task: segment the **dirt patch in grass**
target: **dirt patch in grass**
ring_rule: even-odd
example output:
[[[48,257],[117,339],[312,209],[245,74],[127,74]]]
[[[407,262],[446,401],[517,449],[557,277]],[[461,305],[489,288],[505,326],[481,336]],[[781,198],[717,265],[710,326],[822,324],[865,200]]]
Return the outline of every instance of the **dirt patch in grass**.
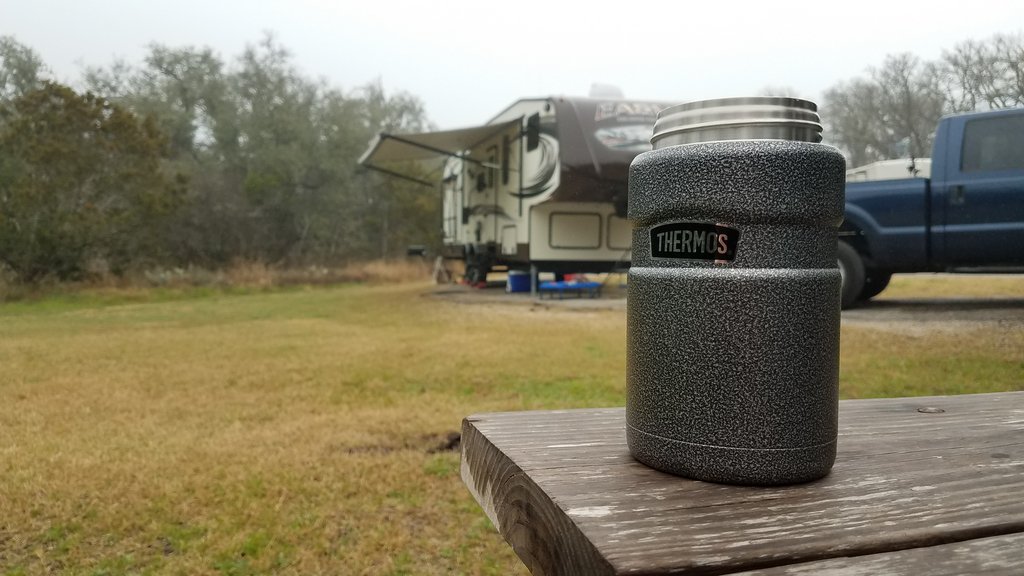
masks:
[[[440,435],[428,435],[421,438],[419,442],[412,443],[408,442],[401,444],[369,444],[343,447],[343,452],[347,454],[388,454],[402,450],[421,451],[428,454],[434,454],[444,452],[453,452],[459,450],[461,439],[461,433],[457,431],[450,431]]]

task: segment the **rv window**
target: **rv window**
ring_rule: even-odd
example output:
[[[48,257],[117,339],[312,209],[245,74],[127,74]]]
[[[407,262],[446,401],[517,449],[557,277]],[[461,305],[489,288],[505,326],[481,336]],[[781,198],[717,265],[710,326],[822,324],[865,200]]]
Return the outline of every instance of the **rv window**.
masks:
[[[532,151],[539,147],[540,139],[540,128],[541,120],[539,112],[528,117],[527,121],[526,136],[527,140],[526,151]]]
[[[501,154],[502,155],[501,162],[502,184],[506,185],[509,183],[510,173],[510,149],[509,138],[506,134],[503,138]]]
[[[494,145],[487,148],[488,154],[486,173],[486,185],[488,189],[494,188],[496,181],[496,171],[497,173],[496,165],[498,153],[498,145]]]

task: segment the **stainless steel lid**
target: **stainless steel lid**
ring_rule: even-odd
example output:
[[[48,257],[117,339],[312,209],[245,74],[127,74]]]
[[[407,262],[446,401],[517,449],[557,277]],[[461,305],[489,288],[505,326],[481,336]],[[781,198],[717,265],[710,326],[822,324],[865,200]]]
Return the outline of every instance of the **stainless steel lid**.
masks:
[[[725,140],[775,139],[816,143],[821,141],[821,126],[816,104],[807,100],[785,97],[736,97],[690,102],[666,108],[659,113],[651,141],[655,149],[678,145]]]

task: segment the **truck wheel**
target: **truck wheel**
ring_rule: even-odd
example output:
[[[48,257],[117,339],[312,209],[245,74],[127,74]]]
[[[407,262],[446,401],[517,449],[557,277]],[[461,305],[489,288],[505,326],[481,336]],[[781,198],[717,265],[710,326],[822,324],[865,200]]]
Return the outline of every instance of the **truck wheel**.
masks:
[[[852,307],[857,301],[865,286],[865,269],[862,259],[855,249],[845,242],[839,240],[837,252],[838,267],[842,277],[841,308],[846,309]]]
[[[881,293],[886,288],[890,281],[892,273],[876,270],[866,270],[864,287],[858,297],[859,300],[866,301]]]

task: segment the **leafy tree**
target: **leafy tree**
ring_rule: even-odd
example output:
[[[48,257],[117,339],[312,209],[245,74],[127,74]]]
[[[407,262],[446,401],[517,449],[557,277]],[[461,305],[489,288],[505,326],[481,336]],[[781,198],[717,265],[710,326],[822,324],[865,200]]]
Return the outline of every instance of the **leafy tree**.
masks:
[[[166,142],[151,119],[142,120],[120,107],[90,93],[81,96],[63,85],[47,82],[38,89],[25,94],[2,107],[3,128],[0,132],[0,260],[26,281],[36,281],[51,274],[62,280],[80,278],[91,261],[104,261],[117,270],[142,257],[158,258],[158,248],[152,233],[161,218],[172,209],[177,200],[176,188],[164,175],[160,165]]]
[[[12,36],[0,36],[0,101],[6,101],[19,97],[41,85],[46,68],[41,59],[33,50],[17,42]]]
[[[353,175],[353,189],[349,195],[349,202],[360,211],[362,224],[356,244],[362,258],[387,258],[403,252],[407,244],[427,244],[439,247],[440,202],[437,190],[375,173],[356,171]],[[373,136],[382,131],[392,133],[415,132],[431,129],[420,99],[407,93],[400,92],[389,97],[379,79],[356,90],[351,97],[357,127],[346,137],[350,170],[355,170],[357,160]]]
[[[389,200],[393,194],[406,194],[404,187],[358,170],[355,162],[377,130],[410,131],[427,126],[421,101],[408,94],[387,95],[378,81],[347,93],[306,77],[296,68],[288,51],[269,35],[228,65],[208,49],[152,47],[140,68],[117,63],[107,69],[91,69],[87,75],[88,85],[141,114],[152,114],[169,137],[169,149],[176,169],[189,175],[187,201],[166,241],[181,262],[218,266],[239,258],[291,264],[326,263],[381,256],[381,230],[390,224],[388,234],[420,229],[427,221],[431,230],[436,229],[436,211],[409,211]],[[387,255],[398,252],[403,245],[398,240],[384,244]],[[431,207],[436,204],[436,192],[427,190],[432,197]]]

